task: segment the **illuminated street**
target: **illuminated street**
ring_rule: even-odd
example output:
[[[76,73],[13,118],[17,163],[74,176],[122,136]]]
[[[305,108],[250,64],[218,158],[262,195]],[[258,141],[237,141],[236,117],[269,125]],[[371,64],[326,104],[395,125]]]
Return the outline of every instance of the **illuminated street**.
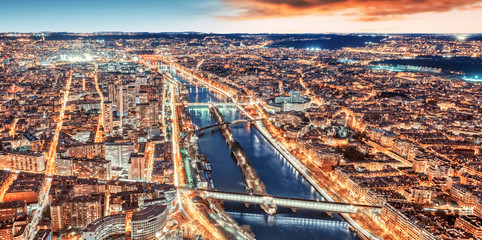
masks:
[[[94,78],[95,88],[97,92],[100,97],[100,110],[98,124],[96,129],[95,138],[95,142],[98,143],[103,142],[103,138],[104,118],[104,97],[99,85],[97,71],[97,69],[95,69],[94,74]]]
[[[66,106],[69,99],[69,94],[72,81],[73,72],[71,70],[67,79],[61,104],[61,107],[57,121],[57,123],[54,134],[51,141],[48,154],[46,158],[46,173],[48,176],[55,174],[55,162],[57,151],[57,147],[59,135],[63,125]],[[52,182],[50,177],[48,177],[44,183],[39,195],[39,205],[33,215],[33,218],[29,225],[27,225],[27,239],[33,239],[36,228],[45,209],[49,204],[48,197]]]
[[[202,2],[82,1],[57,3],[51,0],[5,1],[0,11],[0,91],[0,240],[107,240],[112,239],[157,240],[203,239],[272,240],[312,239],[317,240],[465,240],[482,238],[482,21],[482,2],[477,0],[415,1],[265,1],[207,0]]]

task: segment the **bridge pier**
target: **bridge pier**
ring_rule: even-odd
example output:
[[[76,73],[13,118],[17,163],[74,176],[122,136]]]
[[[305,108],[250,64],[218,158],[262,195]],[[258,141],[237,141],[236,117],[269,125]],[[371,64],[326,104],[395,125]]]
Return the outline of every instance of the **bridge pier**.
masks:
[[[277,209],[277,205],[271,204],[262,204],[260,205],[261,207],[267,214],[272,215],[276,214]]]

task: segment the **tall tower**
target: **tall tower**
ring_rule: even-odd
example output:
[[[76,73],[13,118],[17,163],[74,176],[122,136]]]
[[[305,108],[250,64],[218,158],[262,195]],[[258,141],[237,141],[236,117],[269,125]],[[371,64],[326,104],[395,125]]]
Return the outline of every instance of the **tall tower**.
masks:
[[[150,102],[149,103],[152,110],[152,122],[151,126],[156,125],[159,120],[158,118],[159,106],[159,102],[156,100],[150,100]]]
[[[119,92],[118,97],[118,104],[120,116],[121,122],[122,124],[122,120],[124,111],[124,89],[123,85],[119,85],[118,88]]]
[[[111,101],[106,101],[104,102],[103,111],[104,111],[103,115],[104,119],[103,118],[104,124],[104,130],[107,136],[108,136],[112,135],[113,131],[113,105]]]
[[[116,99],[116,91],[115,91],[117,86],[111,83],[109,84],[108,85],[108,100],[112,102],[117,103]],[[117,104],[115,105],[119,106]]]

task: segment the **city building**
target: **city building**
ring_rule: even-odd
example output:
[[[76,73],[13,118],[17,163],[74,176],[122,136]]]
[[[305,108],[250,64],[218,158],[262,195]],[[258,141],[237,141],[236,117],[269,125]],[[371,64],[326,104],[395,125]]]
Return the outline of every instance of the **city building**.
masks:
[[[45,157],[44,153],[40,152],[32,152],[28,151],[18,152],[7,152],[3,151],[5,152],[0,152],[0,158],[1,164],[4,168],[25,171],[40,172],[45,170]]]
[[[101,197],[99,196],[83,196],[71,197],[67,194],[60,194],[52,201],[50,209],[52,220],[52,232],[58,232],[65,228],[83,228],[96,219],[101,218],[103,211]]]
[[[82,240],[104,240],[110,237],[115,236],[122,236],[126,234],[126,214],[118,214],[114,215],[111,215],[104,217],[98,219],[92,222],[84,228],[82,236]]]
[[[27,206],[25,202],[19,201],[15,201],[11,202],[4,202],[0,203],[0,222],[4,222],[13,221],[18,214],[26,212],[26,208]]]
[[[97,157],[104,157],[105,153],[104,148],[104,144],[102,143],[87,143],[89,144],[85,144],[74,146],[68,147],[66,154],[66,155],[70,157],[83,158],[89,158],[91,159]]]
[[[104,130],[107,136],[112,135],[113,133],[114,124],[113,111],[113,103],[110,101],[106,101],[102,104],[104,104],[103,109],[104,113],[103,114],[103,122]]]
[[[267,104],[265,106],[266,110],[267,110],[272,113],[277,112],[302,111],[308,108],[311,104],[311,100],[310,99],[305,97],[301,97],[301,93],[298,91],[291,91],[289,96],[277,96],[273,98],[271,98],[267,100]]]
[[[162,234],[162,230],[167,223],[168,211],[165,205],[151,205],[144,209],[127,214],[125,213],[107,216],[98,219],[92,222],[83,230],[82,239],[87,240],[103,240],[113,236],[122,236],[128,234],[130,231],[130,238],[134,240],[154,240],[158,234]]]
[[[43,174],[25,173],[21,172],[17,177],[5,194],[4,197],[4,201],[9,202],[14,201],[18,201],[27,202],[28,204],[38,202],[39,198],[40,191],[44,181],[45,176]]]
[[[134,180],[138,180],[142,181],[145,180],[145,171],[146,157],[143,155],[137,154],[133,154],[130,156],[129,163],[129,172],[128,170],[129,179]]]
[[[134,151],[134,143],[130,142],[106,142],[105,145],[105,159],[110,161],[111,163],[111,167],[117,167],[121,168],[128,169],[128,163],[131,155]]]
[[[382,220],[386,223],[386,228],[393,233],[393,234],[401,239],[408,239],[413,240],[417,239],[432,240],[438,239],[425,229],[420,226],[414,219],[409,216],[407,216],[388,203],[383,205],[382,211],[380,216]]]
[[[111,179],[111,162],[105,159],[94,157],[96,158],[87,158],[65,157],[59,157],[55,159],[56,163],[57,174],[66,176],[70,176],[72,175],[80,177],[89,178],[97,178],[107,180]]]
[[[131,238],[134,240],[152,240],[157,239],[155,234],[161,233],[162,229],[166,226],[167,221],[168,211],[165,205],[153,205],[149,206],[143,210],[134,212],[132,215],[131,224],[132,224],[131,231]]]
[[[456,220],[455,225],[455,227],[458,227],[471,234],[475,237],[477,238],[481,238],[482,236],[482,219],[479,217],[472,215],[463,215],[465,216],[461,216]]]

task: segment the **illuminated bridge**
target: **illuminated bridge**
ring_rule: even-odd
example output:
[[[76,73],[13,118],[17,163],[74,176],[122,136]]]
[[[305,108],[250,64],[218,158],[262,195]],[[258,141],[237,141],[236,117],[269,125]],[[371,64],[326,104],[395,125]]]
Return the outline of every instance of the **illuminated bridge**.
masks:
[[[248,204],[255,204],[284,207],[294,209],[305,209],[316,210],[325,212],[348,213],[356,213],[359,208],[380,208],[382,207],[368,205],[354,204],[335,202],[321,201],[311,200],[292,198],[274,197],[270,195],[254,195],[239,193],[234,193],[218,191],[192,190],[193,189],[179,189],[182,190],[193,191],[206,198],[212,198],[224,201],[242,202]]]
[[[201,102],[195,103],[197,102],[190,102],[192,103],[188,103],[187,106],[192,107],[207,107],[211,106],[228,107],[236,107],[242,105],[249,105],[252,103],[235,103],[217,102]]]
[[[221,126],[222,125],[228,125],[226,126],[242,123],[249,123],[259,121],[265,120],[262,118],[258,119],[243,119],[237,120],[230,122],[226,122],[218,124],[216,124],[204,127],[198,129],[193,131],[194,132],[201,132],[205,130],[210,129]]]
[[[180,139],[183,140],[187,135],[199,132],[203,132],[205,130],[209,129],[213,129],[215,128],[223,125],[228,126],[236,124],[244,123],[248,123],[265,120],[262,118],[258,119],[243,119],[237,120],[230,122],[225,122],[220,124],[216,124],[208,126],[203,127],[198,129],[192,130],[194,131],[189,132]]]

